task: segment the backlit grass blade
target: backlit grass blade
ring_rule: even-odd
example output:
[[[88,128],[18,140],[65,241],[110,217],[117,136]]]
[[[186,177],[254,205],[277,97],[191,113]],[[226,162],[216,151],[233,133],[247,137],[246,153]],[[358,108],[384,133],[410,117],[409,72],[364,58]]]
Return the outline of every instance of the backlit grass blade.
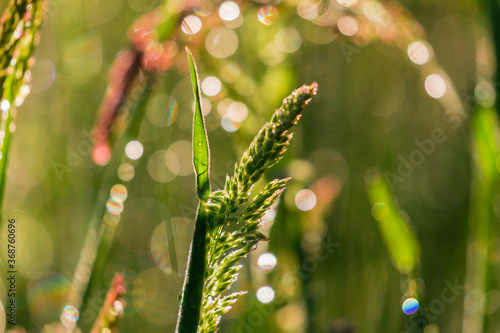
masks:
[[[202,111],[200,87],[196,66],[190,51],[186,46],[186,51],[188,56],[195,103],[195,107],[193,127],[193,160],[196,176],[197,195],[200,200],[205,201],[207,200],[210,194],[209,170],[210,158],[207,135]]]
[[[403,216],[399,212],[394,201],[388,185],[385,179],[375,170],[367,175],[365,180],[369,197],[372,207],[372,214],[375,219],[384,243],[397,270],[402,274],[408,274],[414,271],[419,260],[421,251],[418,239]]]
[[[193,123],[193,164],[195,169],[197,193],[199,200],[199,205],[197,213],[194,232],[189,254],[185,281],[182,292],[181,301],[176,332],[181,333],[197,333],[200,317],[205,279],[206,264],[208,215],[206,207],[206,203],[210,196],[209,169],[209,149],[208,142],[201,105],[200,88],[196,66],[191,53],[186,46],[195,100],[195,109]]]
[[[498,119],[493,109],[478,108],[472,115],[472,130],[473,134],[472,151],[471,199],[470,203],[468,247],[466,262],[465,285],[465,295],[475,295],[467,298],[464,302],[464,311],[462,332],[478,333],[484,331],[485,319],[484,314],[479,307],[469,307],[471,302],[481,302],[481,296],[489,290],[488,280],[495,273],[488,270],[490,253],[492,252],[491,244],[497,233],[495,229],[497,224],[493,207],[494,201],[498,194],[498,187],[499,175],[495,165],[500,152],[496,137],[498,130]],[[476,293],[473,291],[481,291]]]

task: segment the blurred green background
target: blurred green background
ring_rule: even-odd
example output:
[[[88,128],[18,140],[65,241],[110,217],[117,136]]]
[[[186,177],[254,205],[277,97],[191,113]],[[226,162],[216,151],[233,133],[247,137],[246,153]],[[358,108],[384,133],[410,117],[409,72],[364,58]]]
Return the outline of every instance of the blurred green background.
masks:
[[[181,288],[196,205],[190,148],[193,99],[183,45],[191,46],[198,63],[211,150],[213,188],[218,188],[254,135],[290,91],[303,84],[319,83],[319,92],[302,116],[285,159],[267,173],[267,179],[286,176],[294,177],[277,206],[266,216],[262,230],[272,238],[249,255],[234,290],[249,290],[223,319],[220,332],[417,332],[400,307],[410,289],[417,287],[422,309],[427,306],[425,333],[462,332],[464,313],[481,313],[484,332],[500,332],[499,241],[495,226],[489,231],[487,289],[465,292],[467,256],[472,251],[469,213],[474,197],[470,116],[480,105],[493,106],[494,45],[487,5],[480,1],[337,1],[288,0],[269,3],[245,2],[234,2],[222,13],[216,4],[206,3],[176,31],[174,61],[153,90],[137,140],[141,144],[132,152],[133,178],[122,169],[118,182],[128,190],[109,257],[77,325],[88,332],[115,271],[124,272],[127,281],[126,310],[119,324],[120,332],[173,332],[178,308],[177,296]],[[18,225],[18,327],[11,332],[40,332],[44,325],[59,321],[93,212],[103,191],[107,197],[106,166],[97,166],[92,159],[91,132],[108,83],[108,72],[118,52],[130,47],[127,30],[138,17],[164,3],[159,0],[51,0],[32,72],[31,93],[18,111],[7,177],[3,219],[15,218]],[[365,187],[366,171],[375,167],[388,177],[396,206],[418,239],[421,255],[411,275],[398,272],[386,248]],[[431,140],[436,129],[441,129],[441,142],[434,141],[434,150],[428,154],[415,143]],[[444,115],[464,111],[458,127]],[[413,54],[406,49],[412,41],[425,41]],[[423,159],[406,170],[402,163],[422,155]],[[0,282],[0,301],[6,302],[6,280]],[[444,97],[432,98],[446,81]],[[441,75],[435,82],[425,81],[432,72]],[[451,285],[459,286],[454,295],[443,291]],[[278,262],[274,268],[273,257],[260,256],[271,252]],[[445,302],[443,294],[456,296]],[[478,84],[487,85],[478,95]]]

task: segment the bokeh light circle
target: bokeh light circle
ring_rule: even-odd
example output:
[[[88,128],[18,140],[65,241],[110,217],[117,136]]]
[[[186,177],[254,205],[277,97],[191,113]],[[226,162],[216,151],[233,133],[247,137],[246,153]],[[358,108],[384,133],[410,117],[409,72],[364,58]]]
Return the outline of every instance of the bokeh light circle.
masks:
[[[379,203],[375,203],[372,208],[372,216],[377,220],[382,220],[386,218],[389,212],[389,208],[388,207],[385,203],[381,202],[377,202]]]
[[[208,52],[213,56],[217,58],[225,58],[230,56],[237,50],[239,42],[238,37],[235,32],[230,29],[223,27],[214,27],[207,35],[205,41],[205,45]]]
[[[263,5],[260,9],[257,15],[258,19],[262,24],[267,25],[271,25],[277,18],[279,13],[277,8],[272,6],[267,5]]]
[[[432,97],[438,99],[442,97],[443,97],[447,90],[446,82],[442,76],[438,74],[430,74],[425,80],[425,89],[428,94]]]
[[[278,49],[283,52],[288,53],[293,53],[299,50],[300,46],[301,46],[302,40],[300,33],[294,28],[286,27],[279,30],[276,34],[275,39],[275,43]]]
[[[274,300],[275,294],[274,290],[270,287],[268,286],[263,287],[259,288],[256,294],[258,300],[262,303],[266,304],[271,302]]]
[[[225,21],[232,21],[236,19],[237,19],[240,14],[240,9],[238,5],[235,2],[231,1],[225,1],[227,2],[222,3],[219,8],[219,16]]]
[[[419,302],[414,298],[408,298],[403,302],[402,307],[403,312],[407,315],[411,315],[417,312],[417,311],[419,307]]]
[[[68,304],[66,303],[69,296],[75,292],[70,282],[64,277],[58,273],[47,271],[37,273],[33,278],[28,281],[26,288],[27,302],[31,314],[30,319],[34,322],[41,325],[60,320],[63,311]],[[67,315],[69,319],[74,318],[75,314],[68,310]],[[71,308],[66,309],[71,311]]]
[[[222,86],[221,82],[218,78],[213,76],[209,76],[202,81],[201,86],[203,93],[208,96],[214,96],[218,94],[221,90]]]
[[[239,123],[243,122],[248,116],[248,110],[247,106],[243,103],[239,102],[234,102],[229,106],[227,110],[226,115],[232,122]]]
[[[419,65],[423,65],[429,61],[431,57],[431,53],[430,48],[427,44],[422,41],[417,41],[410,43],[407,50],[410,60]]]
[[[338,28],[341,33],[347,36],[353,36],[357,33],[359,29],[359,25],[357,21],[354,17],[350,16],[343,16],[338,22]]]
[[[168,126],[172,124],[176,120],[178,113],[178,104],[175,98],[171,96],[164,94],[159,94],[154,96],[153,96],[147,106],[146,115],[150,123],[155,126],[160,128]]]
[[[128,194],[127,190],[125,186],[121,184],[116,184],[111,188],[110,193],[110,198],[118,202],[122,202],[126,200]]]
[[[127,157],[133,160],[137,160],[138,159],[142,156],[143,152],[143,147],[141,143],[137,141],[131,141],[126,145],[125,150]]]
[[[199,17],[198,17],[194,15],[187,15],[183,20],[181,25],[181,29],[185,34],[190,35],[198,33],[201,29],[202,27],[202,23]]]
[[[122,163],[118,168],[117,173],[119,178],[123,181],[129,181],[134,178],[135,172],[134,167],[129,163]]]
[[[298,208],[303,211],[309,211],[313,209],[316,205],[317,200],[316,196],[313,191],[306,189],[305,189],[298,192],[295,198],[295,203],[297,207]]]
[[[271,253],[265,253],[261,255],[260,255],[257,262],[259,267],[265,271],[270,271],[274,269],[277,263],[277,259],[276,256]]]
[[[106,204],[106,209],[110,214],[115,215],[120,215],[124,208],[124,206],[123,202],[114,200],[115,199],[109,198]]]
[[[236,131],[240,128],[241,124],[242,123],[236,122],[234,121],[229,118],[228,115],[224,115],[221,119],[221,125],[224,130],[228,132],[234,132]]]
[[[75,327],[77,322],[79,318],[79,313],[78,309],[73,306],[69,305],[66,305],[63,309],[61,316],[61,322],[65,327],[69,329]]]
[[[147,168],[148,172],[152,179],[159,183],[166,183],[171,181],[176,178],[176,175],[171,172],[169,168],[167,168],[166,158],[167,150],[159,150],[151,154],[149,158],[148,157]]]
[[[168,149],[165,156],[167,168],[175,175],[182,176],[187,176],[193,174],[192,160],[191,149],[192,151],[192,146],[191,142],[184,140],[180,140],[173,143]]]

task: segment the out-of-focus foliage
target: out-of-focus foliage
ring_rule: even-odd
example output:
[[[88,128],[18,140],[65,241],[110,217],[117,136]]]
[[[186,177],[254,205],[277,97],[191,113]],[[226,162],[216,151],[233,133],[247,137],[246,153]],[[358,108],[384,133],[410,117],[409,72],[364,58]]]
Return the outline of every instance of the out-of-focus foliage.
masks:
[[[73,278],[87,233],[95,228],[94,218],[103,221],[108,255],[89,293],[85,308],[78,315],[77,325],[85,332],[92,328],[116,272],[122,273],[127,290],[120,299],[125,306],[118,325],[120,332],[174,332],[178,302],[197,205],[191,153],[193,97],[183,45],[191,47],[201,74],[202,101],[211,148],[211,189],[222,189],[237,159],[286,94],[301,83],[317,81],[321,89],[290,146],[285,162],[270,169],[266,179],[293,177],[279,201],[263,217],[261,231],[272,240],[249,253],[235,288],[248,291],[223,318],[220,332],[402,332],[415,325],[414,318],[426,319],[425,333],[460,332],[468,315],[482,332],[500,331],[498,196],[494,187],[500,168],[496,149],[497,121],[488,110],[495,106],[495,56],[489,13],[483,1],[357,1],[207,2],[143,0],[83,1],[50,0],[32,74],[30,97],[18,108],[8,167],[3,219],[15,218],[18,225],[17,323],[29,332],[41,331],[44,325],[61,321],[61,312],[69,327],[77,319],[67,297],[80,298]],[[143,51],[146,68],[168,69],[153,79],[147,100],[142,98],[144,85],[130,91],[126,111],[116,115],[109,146],[118,157],[103,167],[93,163],[93,125],[112,77],[108,76],[118,52],[131,49]],[[419,276],[401,276],[372,214],[372,207],[364,185],[365,171],[376,166],[389,184],[384,193],[398,199],[398,208],[404,208],[420,246]],[[404,314],[402,307],[409,291],[423,293],[419,316]],[[143,121],[134,121],[134,109],[145,106]],[[0,281],[0,301],[6,302],[7,283]],[[141,34],[159,23],[158,35]],[[266,185],[264,181],[256,183],[255,193]],[[2,264],[7,253],[1,248]]]

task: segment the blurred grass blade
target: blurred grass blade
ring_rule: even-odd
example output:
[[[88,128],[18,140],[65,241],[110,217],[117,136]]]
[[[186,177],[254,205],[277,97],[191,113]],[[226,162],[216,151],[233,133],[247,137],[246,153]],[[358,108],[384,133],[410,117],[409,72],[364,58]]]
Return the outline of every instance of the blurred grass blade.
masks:
[[[479,307],[471,307],[467,304],[480,304],[482,295],[488,291],[488,268],[491,249],[488,248],[495,236],[494,227],[496,223],[493,207],[494,201],[497,196],[499,176],[496,166],[496,162],[500,153],[496,137],[498,130],[498,119],[493,109],[480,108],[473,113],[472,122],[473,139],[472,151],[471,199],[469,217],[469,234],[466,263],[465,284],[465,295],[473,295],[464,302],[463,328],[461,332],[476,333],[484,331],[485,316]]]
[[[399,212],[396,206],[386,180],[381,176],[379,172],[370,170],[365,178],[365,182],[372,207],[372,214],[375,219],[384,243],[397,270],[402,274],[408,274],[414,271],[419,260],[421,251],[417,237],[411,229],[408,223]]]
[[[485,183],[492,184],[498,179],[498,172],[496,167],[496,163],[499,153],[499,149],[497,141],[498,129],[498,119],[493,109],[488,109],[480,108],[473,114],[472,121],[472,128],[474,135],[474,149],[476,150],[473,154],[476,161],[476,166],[480,176]]]
[[[200,88],[197,70],[190,50],[186,46],[186,51],[188,56],[192,83],[195,100],[195,107],[193,129],[193,162],[196,174],[196,182],[198,198],[203,201],[206,201],[210,195],[209,170],[210,159],[208,142],[202,110]]]

